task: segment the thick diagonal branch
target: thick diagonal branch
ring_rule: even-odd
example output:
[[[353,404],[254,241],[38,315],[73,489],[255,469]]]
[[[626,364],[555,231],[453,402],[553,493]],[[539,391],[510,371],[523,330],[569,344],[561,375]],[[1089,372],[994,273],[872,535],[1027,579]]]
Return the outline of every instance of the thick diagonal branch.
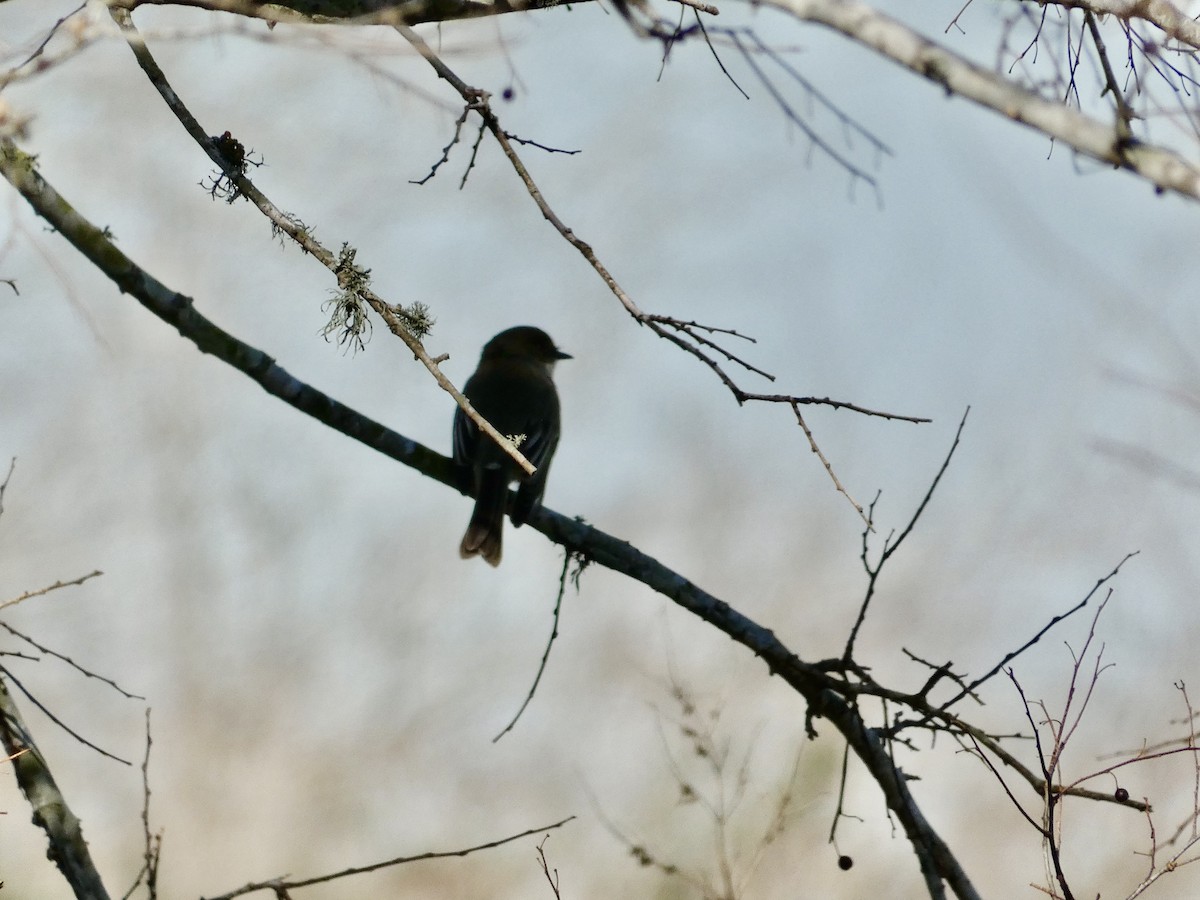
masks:
[[[889,755],[884,736],[867,725],[857,707],[836,692],[845,686],[816,666],[803,662],[770,631],[631,545],[586,524],[541,507],[530,518],[529,525],[564,547],[644,584],[715,627],[762,658],[771,673],[779,676],[804,697],[812,717],[822,717],[833,723],[882,790],[888,806],[912,843],[932,898],[945,897],[944,884],[961,900],[974,900],[979,896],[947,845],[924,818],[904,776]],[[203,349],[239,369],[280,399],[354,438],[447,484],[453,484],[449,459],[370,420],[291,376],[266,355],[218,328],[198,312],[189,298],[168,289],[121,253],[103,231],[84,219],[34,169],[32,160],[8,141],[0,141],[0,173],[16,187],[32,208],[120,287]]]
[[[11,760],[19,787],[33,810],[33,821],[46,832],[49,842],[48,856],[57,866],[80,900],[108,900],[109,896],[90,856],[78,819],[70,809],[40,752],[37,748],[4,680],[0,677],[0,741]]]

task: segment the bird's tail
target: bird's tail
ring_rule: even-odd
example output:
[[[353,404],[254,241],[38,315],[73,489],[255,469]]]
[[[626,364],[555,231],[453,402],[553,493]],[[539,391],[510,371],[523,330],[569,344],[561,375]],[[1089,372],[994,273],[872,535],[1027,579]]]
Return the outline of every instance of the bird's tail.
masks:
[[[507,480],[500,470],[485,470],[480,484],[474,509],[467,529],[460,544],[460,556],[464,559],[479,555],[492,566],[498,566],[501,560],[503,523],[508,493]]]

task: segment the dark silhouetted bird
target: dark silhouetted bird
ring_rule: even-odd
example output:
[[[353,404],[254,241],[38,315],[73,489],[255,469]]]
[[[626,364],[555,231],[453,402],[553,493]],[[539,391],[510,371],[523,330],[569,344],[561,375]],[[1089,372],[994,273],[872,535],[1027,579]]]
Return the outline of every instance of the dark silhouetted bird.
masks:
[[[478,555],[495,567],[501,561],[503,521],[510,483],[519,483],[510,517],[515,527],[523,524],[542,499],[549,467],[560,436],[560,408],[552,374],[556,361],[572,358],[557,348],[549,335],[534,326],[515,326],[496,335],[484,346],[478,367],[462,389],[472,406],[505,437],[510,438],[537,471],[530,477],[495,441],[483,433],[461,408],[456,409],[453,427],[453,456],[460,486],[477,497],[474,510],[459,548],[463,559]]]

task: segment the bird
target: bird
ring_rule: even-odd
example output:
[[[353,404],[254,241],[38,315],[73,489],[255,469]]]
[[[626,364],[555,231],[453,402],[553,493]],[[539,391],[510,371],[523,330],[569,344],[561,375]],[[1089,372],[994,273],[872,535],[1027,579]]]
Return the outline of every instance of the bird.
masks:
[[[556,362],[573,357],[559,349],[545,331],[532,326],[517,326],[500,332],[484,345],[477,369],[464,385],[463,393],[478,413],[503,435],[512,440],[537,471],[530,476],[458,406],[453,419],[453,459],[459,488],[475,497],[475,507],[459,548],[462,559],[480,556],[493,567],[501,562],[503,521],[511,483],[517,482],[517,491],[510,515],[514,528],[524,524],[543,497],[550,463],[560,436],[560,406],[552,375]]]

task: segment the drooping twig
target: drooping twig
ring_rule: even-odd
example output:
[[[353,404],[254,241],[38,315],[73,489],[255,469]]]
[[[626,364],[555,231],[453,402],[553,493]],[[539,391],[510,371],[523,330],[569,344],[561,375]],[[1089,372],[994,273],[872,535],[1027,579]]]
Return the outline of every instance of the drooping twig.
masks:
[[[837,848],[837,830],[842,819],[853,819],[857,821],[862,821],[860,817],[849,814],[845,810],[846,787],[848,783],[849,745],[847,744],[843,749],[839,773],[837,801],[833,814],[827,842]]]
[[[80,743],[103,756],[127,766],[132,766],[132,762],[103,749],[74,730],[64,722],[30,692],[7,668],[0,666],[0,673],[15,686],[52,722]]]
[[[749,100],[750,96],[740,85],[729,71],[714,46],[709,33],[699,12],[694,12],[696,25],[704,39],[705,43],[722,73],[744,99]]]
[[[553,611],[553,620],[552,629],[533,681],[527,695],[514,716],[502,730],[491,739],[494,744],[512,730],[532,699],[545,671],[550,653],[555,640],[557,639],[561,607],[566,589],[570,564],[574,561],[580,569],[586,564],[586,560],[570,552],[565,552],[557,595]],[[578,590],[578,581],[575,586]]]
[[[792,105],[758,64],[754,53],[742,42],[742,31],[730,29],[726,32],[752,71],[771,96],[788,121],[800,129],[812,146],[833,160],[851,176],[853,182],[862,181],[873,189],[877,203],[882,204],[882,196],[877,179],[826,140]],[[878,153],[891,153],[890,149],[838,109],[822,94],[776,53],[770,50],[754,32],[750,31],[748,35],[757,51],[765,54],[782,68],[825,108],[837,115],[845,127],[853,127],[855,131],[871,140]]]

